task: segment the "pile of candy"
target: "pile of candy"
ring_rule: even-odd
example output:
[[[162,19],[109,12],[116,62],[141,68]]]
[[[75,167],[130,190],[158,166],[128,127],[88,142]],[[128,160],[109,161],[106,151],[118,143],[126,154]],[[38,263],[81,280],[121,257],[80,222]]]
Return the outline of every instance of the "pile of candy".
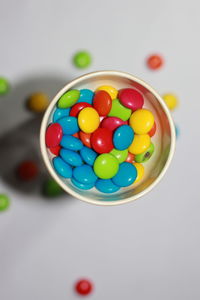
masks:
[[[147,109],[143,108],[144,103],[144,99],[141,93],[136,90],[131,88],[127,88],[117,91],[114,87],[108,86],[101,86],[94,92],[88,89],[76,90],[70,90],[61,96],[57,103],[57,107],[52,116],[52,122],[48,127],[46,131],[46,145],[53,156],[52,163],[57,174],[64,178],[70,178],[72,183],[78,188],[86,190],[94,187],[101,192],[106,193],[112,193],[117,191],[122,187],[126,187],[142,179],[144,172],[144,168],[142,164],[148,160],[152,155],[154,151],[154,146],[151,142],[151,137],[156,133],[156,125],[152,112]]]

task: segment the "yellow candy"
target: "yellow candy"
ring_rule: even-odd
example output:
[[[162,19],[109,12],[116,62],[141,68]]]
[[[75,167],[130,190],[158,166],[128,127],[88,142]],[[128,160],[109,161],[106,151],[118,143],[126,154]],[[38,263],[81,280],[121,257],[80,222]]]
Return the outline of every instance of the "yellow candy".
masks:
[[[103,86],[101,86],[96,89],[96,91],[102,90],[106,91],[111,97],[113,101],[115,98],[116,100],[118,92],[114,87],[105,85]]]
[[[138,163],[133,163],[134,167],[135,166],[137,170],[137,176],[135,181],[133,182],[136,183],[138,182],[143,178],[144,174],[144,166],[142,164]]]
[[[147,134],[143,134],[145,135],[136,135],[135,134],[134,139],[132,143],[129,148],[129,152],[131,152],[133,154],[139,154],[145,152],[148,148],[150,146],[151,142],[150,136]]]
[[[45,111],[49,104],[49,100],[48,96],[44,93],[38,93],[40,92],[36,93],[35,93],[30,96],[27,102],[27,105],[30,110],[37,113],[40,113]]]
[[[178,97],[174,94],[164,94],[162,98],[163,98],[166,104],[170,110],[174,110],[177,106],[179,102]]]
[[[153,126],[154,124],[154,117],[151,111],[150,111],[146,109],[138,109],[137,111],[133,112],[133,113],[130,118],[129,123],[132,128],[136,134],[145,134],[149,132]]]
[[[78,123],[81,130],[86,133],[91,133],[95,131],[99,126],[100,122],[100,120],[99,116],[97,112],[94,108],[90,107],[87,107],[80,111],[80,112],[78,116]]]

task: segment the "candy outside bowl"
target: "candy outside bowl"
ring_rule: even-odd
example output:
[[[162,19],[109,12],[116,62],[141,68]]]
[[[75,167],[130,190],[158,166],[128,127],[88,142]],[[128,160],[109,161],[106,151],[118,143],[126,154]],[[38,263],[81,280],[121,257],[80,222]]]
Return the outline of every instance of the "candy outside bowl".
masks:
[[[174,153],[176,136],[174,124],[169,111],[166,105],[159,94],[145,82],[130,74],[117,71],[99,71],[84,75],[75,79],[66,85],[54,98],[45,112],[41,126],[40,137],[40,144],[42,156],[46,166],[50,174],[58,184],[62,187],[64,191],[83,201],[93,204],[108,206],[126,203],[133,201],[143,196],[156,186],[165,174],[171,162]],[[93,188],[89,190],[82,190],[73,185],[70,179],[65,179],[57,174],[52,164],[52,155],[47,148],[45,142],[45,133],[48,126],[52,120],[52,115],[56,108],[57,102],[62,95],[71,89],[80,89],[87,88],[95,91],[100,85],[110,85],[119,90],[123,88],[134,88],[143,94],[144,100],[144,108],[150,109],[154,115],[157,126],[157,130],[155,135],[152,139],[155,146],[155,150],[154,154],[149,161],[144,163],[145,171],[145,175],[141,181],[111,194],[104,194]]]

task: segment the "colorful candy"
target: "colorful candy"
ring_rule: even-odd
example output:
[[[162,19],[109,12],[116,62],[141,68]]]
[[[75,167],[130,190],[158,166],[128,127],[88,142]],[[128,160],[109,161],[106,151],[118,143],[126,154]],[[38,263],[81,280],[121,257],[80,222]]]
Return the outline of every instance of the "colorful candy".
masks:
[[[118,171],[119,167],[119,163],[116,157],[115,158],[112,154],[106,153],[99,155],[96,159],[94,163],[94,171],[97,176],[102,179],[109,179],[116,175]]]
[[[24,181],[28,181],[32,180],[36,178],[39,172],[38,166],[35,161],[28,160],[20,163],[17,168],[17,174],[18,178]]]
[[[149,136],[152,137],[155,135],[157,127],[156,123],[154,120],[154,124],[150,131],[148,133]]]
[[[47,180],[43,183],[42,192],[45,197],[55,197],[59,196],[63,194],[63,192],[62,188],[58,185],[56,181],[52,179],[49,179]]]
[[[153,126],[154,124],[154,117],[150,110],[144,109],[140,109],[136,111],[131,115],[129,122],[130,125],[136,134],[145,134],[149,132]]]
[[[84,295],[88,295],[92,292],[93,288],[93,284],[91,283],[92,282],[86,279],[82,279],[78,281],[75,285],[75,289],[78,294],[82,295],[86,296]]]
[[[59,145],[62,138],[63,132],[63,130],[60,124],[56,123],[53,123],[49,125],[46,131],[45,142],[46,142],[46,146],[50,148],[51,147],[55,147]]]
[[[114,147],[119,150],[124,150],[128,148],[131,144],[133,140],[134,136],[134,132],[130,126],[128,125],[122,125],[116,129],[114,133],[113,138]]]
[[[77,138],[73,136],[69,135],[64,135],[60,143],[60,144],[63,148],[75,151],[81,150],[83,147],[83,143]]]
[[[70,90],[66,92],[66,93],[62,95],[58,101],[58,105],[57,103],[58,108],[67,108],[71,107],[76,103],[79,98],[80,94],[80,91],[75,89],[74,90]]]
[[[94,132],[92,133],[91,138],[91,144],[94,150],[98,153],[107,153],[111,151],[114,147],[113,142],[113,135],[111,131],[109,129],[105,128],[99,128]]]
[[[112,102],[112,107],[110,113],[109,112],[108,116],[121,118],[123,121],[127,121],[130,117],[132,111],[130,110],[132,109],[127,108],[120,103],[119,99],[114,99]]]
[[[67,116],[69,117],[64,117],[58,120],[57,123],[62,127],[63,133],[64,134],[68,135],[73,134],[79,131],[78,122],[77,118],[75,117]]]
[[[160,68],[161,68],[164,63],[164,62],[163,58],[159,55],[157,54],[153,54],[155,55],[152,55],[148,57],[146,62],[148,67],[152,70],[156,70]]]
[[[102,128],[106,128],[112,131],[113,131],[120,126],[127,124],[127,121],[123,121],[122,119],[115,117],[108,117],[103,119],[100,125]]]
[[[72,168],[68,165],[70,164],[65,163],[63,159],[59,157],[55,157],[53,160],[53,164],[54,168],[59,175],[65,178],[71,178],[72,176]]]
[[[76,152],[71,150],[65,149],[61,149],[60,151],[60,155],[63,160],[71,166],[74,167],[81,166],[83,163],[81,156]]]
[[[73,178],[72,177],[71,181],[73,184],[75,186],[80,189],[87,190],[88,190],[94,187],[94,182],[88,183],[89,184],[82,183]]]
[[[107,92],[103,90],[100,90],[96,92],[94,97],[93,104],[94,108],[96,109],[100,116],[106,116],[110,112],[112,105],[112,101],[111,97]]]
[[[76,67],[81,69],[86,68],[91,64],[91,56],[89,52],[87,51],[80,51],[76,53],[73,58],[73,62]]]
[[[79,134],[80,139],[84,145],[90,148],[91,148],[91,143],[90,138],[91,140],[91,134],[89,133],[87,133],[80,131]]]
[[[97,179],[97,177],[94,172],[92,167],[88,165],[84,164],[86,165],[79,166],[73,169],[73,177],[79,182],[84,184],[88,184],[95,183],[95,182]]]
[[[3,77],[0,77],[0,95],[4,95],[8,92],[10,87],[9,83],[7,79]]]
[[[83,147],[80,152],[80,154],[84,162],[89,165],[93,166],[95,160],[97,156],[97,153],[93,150],[87,147]]]
[[[82,109],[78,116],[78,124],[81,130],[86,133],[91,133],[95,131],[99,126],[100,120],[99,116],[97,112],[94,108],[90,107],[89,107]]]
[[[27,103],[27,107],[33,112],[37,113],[41,113],[45,111],[49,104],[49,97],[44,93],[33,93],[28,99]]]
[[[114,149],[109,153],[116,157],[119,163],[120,163],[124,162],[127,158],[128,154],[128,149],[122,150]]]
[[[133,164],[135,167],[137,171],[137,176],[134,182],[135,183],[137,183],[142,180],[142,179],[144,175],[144,166],[142,164],[138,163],[133,163]]]
[[[179,101],[178,97],[174,94],[170,93],[172,94],[164,94],[162,97],[164,100],[169,109],[172,111],[178,106],[179,102]]]
[[[127,162],[124,162],[119,165],[119,170],[116,175],[112,178],[112,182],[116,185],[120,187],[125,187],[131,185],[135,180],[137,176],[137,170],[134,165],[131,164]]]
[[[77,103],[82,102],[86,102],[90,104],[92,104],[93,100],[94,92],[89,89],[81,89],[80,92],[80,96],[77,102]]]
[[[140,154],[135,155],[135,162],[139,163],[143,163],[149,160],[153,154],[154,152],[154,145],[155,144],[151,143],[148,149],[144,152]]]
[[[136,155],[137,154],[143,153],[143,152],[147,150],[150,145],[151,141],[151,140],[148,134],[143,134],[145,135],[136,135],[135,134],[134,139],[132,143],[129,148],[129,152],[131,152],[131,153]]]
[[[129,108],[133,111],[137,110],[142,108],[144,104],[144,99],[141,93],[140,94],[137,90],[130,88],[126,88],[128,89],[123,89],[119,91],[118,97],[120,101],[125,107]]]
[[[92,107],[89,103],[85,102],[78,102],[80,103],[76,103],[71,109],[70,112],[70,116],[72,116],[77,117],[80,111],[85,108],[88,107]]]
[[[103,90],[107,92],[110,96],[112,100],[116,99],[118,94],[118,92],[114,87],[106,85],[102,85],[104,86],[100,86],[99,89],[98,87],[96,91]]]
[[[53,116],[53,122],[56,122],[60,119],[64,117],[65,117],[69,116],[70,108],[62,109],[64,108],[57,108],[54,113]]]
[[[5,211],[10,205],[10,200],[8,196],[4,194],[0,194],[0,211]]]
[[[96,189],[100,191],[100,192],[107,193],[112,193],[117,192],[120,188],[120,187],[114,184],[111,179],[98,179],[95,185]]]
[[[55,147],[50,147],[49,149],[51,153],[57,156],[58,156],[61,149],[61,146],[59,145]]]

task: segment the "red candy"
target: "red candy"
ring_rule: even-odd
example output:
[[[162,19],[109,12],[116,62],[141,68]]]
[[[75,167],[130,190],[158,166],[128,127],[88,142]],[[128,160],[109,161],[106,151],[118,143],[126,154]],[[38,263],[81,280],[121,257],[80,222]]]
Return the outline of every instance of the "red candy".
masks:
[[[147,65],[150,69],[154,70],[158,69],[162,66],[164,62],[162,57],[159,55],[152,55],[148,57],[147,61]]]
[[[152,128],[148,133],[148,134],[150,137],[154,136],[155,133],[157,128],[156,125],[155,121],[154,120],[154,124]]]
[[[17,174],[19,178],[25,181],[28,181],[34,179],[38,174],[38,168],[37,164],[33,161],[24,161],[18,166],[17,170]]]
[[[128,122],[126,121],[121,120],[120,118],[114,117],[108,117],[103,120],[102,121],[100,125],[102,128],[106,128],[110,130],[111,131],[112,131],[119,127],[119,126],[128,124]]]
[[[79,136],[78,132],[72,135],[73,136],[77,138],[79,138]]]
[[[111,151],[114,147],[112,139],[112,131],[106,128],[98,128],[97,130],[93,132],[91,136],[91,140],[92,148],[98,153],[107,153]]]
[[[136,90],[131,88],[127,88],[119,91],[118,97],[122,105],[123,105],[128,108],[129,108],[133,111],[137,110],[142,108],[144,104],[144,100],[142,95]]]
[[[85,279],[81,279],[83,280],[79,280],[75,285],[75,289],[78,294],[83,295],[87,295],[91,293],[93,289],[93,285],[92,284],[89,280]]]
[[[126,159],[126,162],[133,163],[135,157],[134,154],[133,154],[129,152],[128,151],[128,155]]]
[[[96,92],[94,97],[93,104],[94,108],[96,109],[100,116],[105,116],[110,112],[112,105],[112,100],[110,96],[107,92],[103,90],[100,90]]]
[[[49,148],[50,152],[55,155],[58,156],[60,151],[61,147],[59,144],[58,146]]]
[[[91,134],[80,131],[79,134],[79,136],[83,144],[88,147],[91,148],[91,144],[90,137],[91,139]]]
[[[57,123],[53,123],[51,124],[50,124],[46,131],[45,142],[46,142],[46,146],[49,148],[55,147],[59,145],[63,135],[63,133],[61,125]]]
[[[70,112],[70,116],[72,116],[77,117],[80,111],[85,108],[88,107],[92,107],[92,105],[86,102],[80,102],[76,104],[71,108]]]

